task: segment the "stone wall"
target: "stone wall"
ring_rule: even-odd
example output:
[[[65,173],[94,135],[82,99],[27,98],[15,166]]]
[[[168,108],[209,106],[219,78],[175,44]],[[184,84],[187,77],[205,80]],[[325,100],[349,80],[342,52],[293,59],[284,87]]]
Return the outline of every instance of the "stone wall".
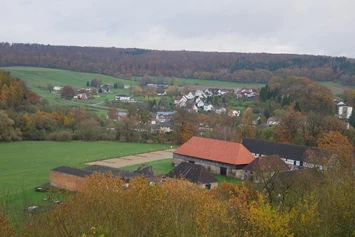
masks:
[[[84,178],[77,176],[67,174],[54,171],[51,171],[50,174],[50,184],[58,188],[62,188],[71,191],[77,191],[80,185],[82,185],[84,182]]]
[[[227,169],[226,176],[237,178],[240,178],[244,176],[244,172],[241,170],[243,166],[230,165],[228,164],[217,162],[200,159],[192,157],[175,154],[173,154],[173,163],[175,166],[181,163],[182,162],[192,162],[196,164],[200,165],[204,167],[210,172],[216,174],[220,174],[220,168],[222,167]]]

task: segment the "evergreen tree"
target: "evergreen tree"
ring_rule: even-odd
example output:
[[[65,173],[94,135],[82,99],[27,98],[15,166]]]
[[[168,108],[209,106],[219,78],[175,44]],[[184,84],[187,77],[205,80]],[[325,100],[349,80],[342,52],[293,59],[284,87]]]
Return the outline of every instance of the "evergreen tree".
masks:
[[[118,82],[114,83],[114,88],[117,89],[118,87],[118,83],[116,83]]]
[[[262,101],[266,101],[268,98],[268,87],[266,84],[266,86],[261,88],[259,95],[260,100]]]
[[[297,101],[294,107],[294,110],[300,112],[301,112],[301,110],[299,102]]]
[[[349,123],[351,126],[355,128],[355,109],[353,109],[351,113],[351,116],[349,118]]]
[[[89,87],[90,85],[89,81],[87,81],[86,86]]]

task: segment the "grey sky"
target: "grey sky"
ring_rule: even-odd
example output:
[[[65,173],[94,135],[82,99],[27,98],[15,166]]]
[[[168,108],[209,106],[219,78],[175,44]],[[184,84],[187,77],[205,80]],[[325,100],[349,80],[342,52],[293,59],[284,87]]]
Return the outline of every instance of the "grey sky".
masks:
[[[147,48],[151,49],[216,51],[239,52],[272,52],[319,54],[355,57],[355,15],[353,11],[355,4],[355,0],[299,0],[295,1],[285,0],[181,0],[177,1],[159,0],[132,0],[128,1],[108,0],[2,0],[0,19],[1,23],[0,40],[5,42],[34,43],[57,45],[103,46]]]

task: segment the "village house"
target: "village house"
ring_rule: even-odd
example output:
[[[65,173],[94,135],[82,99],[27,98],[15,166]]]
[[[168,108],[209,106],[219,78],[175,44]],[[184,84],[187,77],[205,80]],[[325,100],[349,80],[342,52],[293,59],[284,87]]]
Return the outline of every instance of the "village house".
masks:
[[[255,159],[249,164],[243,168],[244,174],[243,180],[251,180],[255,182],[259,182],[264,180],[263,179],[271,178],[275,173],[277,173],[290,170],[290,167],[277,155],[273,155],[269,156],[261,156]]]
[[[170,121],[172,117],[173,117],[176,112],[175,111],[173,112],[164,112],[161,111],[157,112],[157,113],[155,118],[157,123],[164,123],[162,122]]]
[[[242,145],[243,144],[212,139],[197,137],[192,137],[173,153],[173,162],[176,166],[182,162],[188,162],[201,165],[212,173],[238,178],[242,178],[244,175],[242,168],[254,160],[254,156]]]
[[[111,89],[111,85],[109,84],[104,84],[100,86],[102,93],[107,93],[111,92],[110,89]]]
[[[212,111],[214,109],[213,105],[209,104],[204,104],[203,109],[205,112]]]
[[[113,121],[118,121],[128,118],[128,113],[124,112],[118,112],[117,115],[117,117],[113,118]],[[108,114],[106,117],[106,119],[110,119]]]
[[[173,131],[172,125],[171,125],[170,121],[166,121],[159,124],[159,132],[162,133],[169,133]]]
[[[228,116],[232,117],[236,117],[240,116],[241,112],[240,110],[229,110],[228,112]]]
[[[58,91],[62,90],[63,87],[59,86],[54,86],[53,89],[54,91]]]
[[[338,117],[342,119],[349,119],[351,115],[353,108],[350,106],[348,106],[342,105],[338,107]]]
[[[280,123],[280,119],[273,117],[269,117],[266,124],[270,127],[277,125]]]
[[[116,95],[115,97],[115,101],[119,101],[126,102],[135,101],[133,100],[135,99],[130,96],[123,94],[119,94],[121,95]]]
[[[129,85],[124,85],[124,89],[130,89],[131,86]]]
[[[251,138],[247,138],[243,137],[240,143],[244,145],[252,154],[255,157],[274,155],[278,155],[291,169],[301,169],[305,167],[312,167],[317,166],[321,167],[317,160],[322,152],[318,149],[305,146],[275,142],[268,141]]]
[[[72,98],[76,99],[80,99],[85,100],[87,99],[87,94],[85,93],[80,93],[82,94],[78,94]]]
[[[167,174],[166,173],[165,177],[172,178],[178,178],[176,179],[182,178],[187,180],[198,185],[201,188],[212,189],[218,186],[218,181],[206,168],[201,165],[199,165],[187,162],[181,162],[181,163],[177,165],[174,169]]]
[[[218,106],[216,106],[214,107],[215,113],[219,114],[226,113],[226,109],[224,107]]]

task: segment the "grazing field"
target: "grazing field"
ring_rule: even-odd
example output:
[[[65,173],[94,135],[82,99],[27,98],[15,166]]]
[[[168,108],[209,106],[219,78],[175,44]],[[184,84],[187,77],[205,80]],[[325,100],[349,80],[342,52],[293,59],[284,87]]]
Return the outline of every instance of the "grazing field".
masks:
[[[15,193],[24,190],[31,189],[38,185],[49,182],[49,173],[51,169],[60,166],[65,166],[84,167],[86,162],[141,153],[166,149],[171,146],[160,144],[147,144],[131,143],[109,142],[105,141],[93,142],[83,142],[79,141],[65,142],[51,142],[44,141],[40,142],[24,142],[0,143],[0,149],[1,153],[0,160],[1,165],[0,182],[0,197],[6,193]]]
[[[26,85],[31,89],[37,93],[43,98],[48,100],[55,104],[72,105],[78,105],[83,106],[91,104],[96,104],[107,100],[111,100],[115,98],[115,94],[121,93],[124,94],[129,92],[123,89],[111,89],[112,93],[100,93],[100,98],[84,100],[73,100],[69,101],[60,99],[60,92],[56,92],[54,91],[51,93],[47,90],[40,89],[39,86],[44,87],[49,84],[56,86],[64,86],[68,85],[78,89],[81,88],[85,88],[87,81],[97,78],[102,79],[103,84],[110,84],[112,85],[117,82],[121,82],[128,85],[138,85],[138,82],[134,81],[126,80],[104,75],[98,74],[86,73],[63,70],[46,68],[26,67],[2,67],[1,70],[8,71],[14,76],[20,78],[25,81]]]

